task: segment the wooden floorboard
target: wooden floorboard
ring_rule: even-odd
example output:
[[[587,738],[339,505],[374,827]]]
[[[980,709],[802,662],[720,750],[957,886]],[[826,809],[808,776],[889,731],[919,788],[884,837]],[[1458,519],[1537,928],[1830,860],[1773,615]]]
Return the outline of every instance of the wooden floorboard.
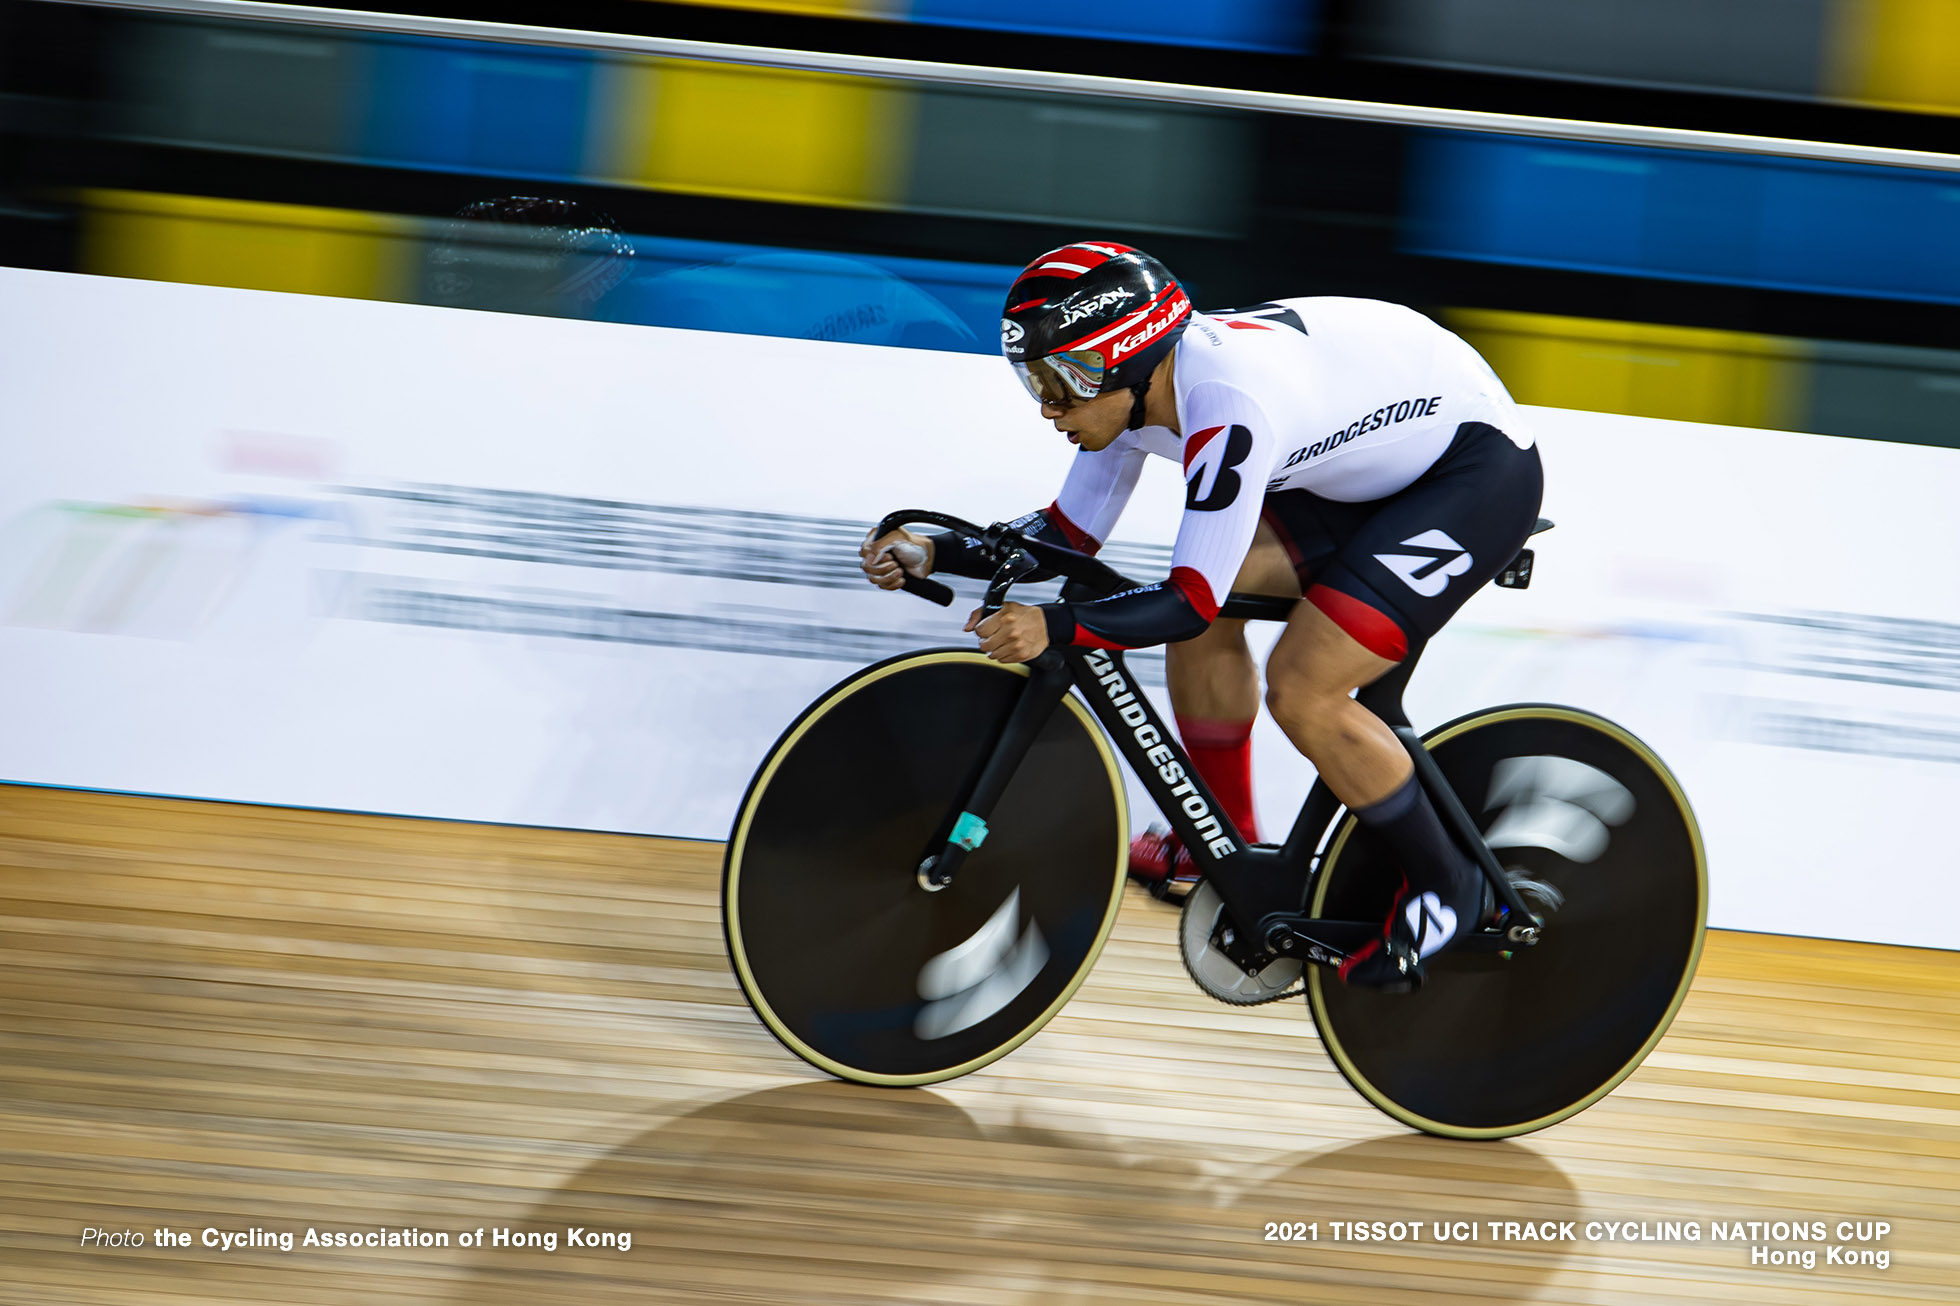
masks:
[[[1412,1136],[1349,1089],[1323,1053],[1302,1004],[1226,1009],[1193,990],[1175,956],[1173,913],[1135,893],[1095,973],[1046,1031],[996,1066],[934,1090],[880,1091],[824,1080],[782,1051],[743,1004],[722,952],[716,845],[0,786],[0,1303],[186,1306],[191,1303],[1061,1303],[1764,1303],[1828,1306],[1960,1300],[1960,954],[1734,933],[1711,934],[1696,984],[1669,1037],[1615,1094],[1572,1121],[1517,1141],[1477,1144]],[[1818,1243],[1815,1268],[1751,1265],[1749,1244],[1708,1240],[1712,1221],[1888,1221],[1888,1267],[1828,1264]],[[220,1249],[195,1245],[203,1230],[442,1230],[447,1248]],[[1490,1242],[1488,1221],[1693,1222],[1701,1240]],[[1335,1221],[1421,1221],[1421,1242],[1330,1242]],[[457,1246],[457,1233],[502,1228],[558,1235],[557,1250]],[[629,1250],[566,1247],[575,1227],[630,1233]],[[1319,1222],[1318,1242],[1265,1242],[1266,1221]],[[83,1248],[85,1228],[143,1232],[143,1248]],[[1479,1222],[1478,1243],[1436,1243],[1437,1220]],[[156,1248],[157,1227],[191,1233],[191,1248]]]

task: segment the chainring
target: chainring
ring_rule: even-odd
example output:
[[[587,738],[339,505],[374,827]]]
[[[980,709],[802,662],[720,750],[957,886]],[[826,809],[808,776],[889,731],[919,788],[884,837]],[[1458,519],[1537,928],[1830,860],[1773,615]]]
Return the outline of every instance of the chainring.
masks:
[[[1180,920],[1179,949],[1184,968],[1200,989],[1218,1001],[1237,1006],[1259,1005],[1295,995],[1303,991],[1304,964],[1295,958],[1275,958],[1255,974],[1250,974],[1222,950],[1217,939],[1220,929],[1229,928],[1224,901],[1208,881],[1201,881],[1185,898]]]

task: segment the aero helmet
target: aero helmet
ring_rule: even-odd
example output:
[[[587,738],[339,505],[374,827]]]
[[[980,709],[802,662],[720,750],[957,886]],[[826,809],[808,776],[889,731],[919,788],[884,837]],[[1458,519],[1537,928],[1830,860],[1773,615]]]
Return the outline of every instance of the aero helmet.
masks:
[[[1161,263],[1137,249],[1114,243],[1078,242],[1041,255],[1019,274],[1007,295],[1001,323],[1003,353],[1037,401],[1066,403],[1128,387],[1134,395],[1130,429],[1142,426],[1144,401],[1152,372],[1179,340],[1192,313],[1189,295]]]

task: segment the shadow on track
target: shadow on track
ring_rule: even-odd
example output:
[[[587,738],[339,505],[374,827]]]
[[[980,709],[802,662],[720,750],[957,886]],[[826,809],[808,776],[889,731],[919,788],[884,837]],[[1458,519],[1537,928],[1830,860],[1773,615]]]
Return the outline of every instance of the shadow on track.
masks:
[[[823,1081],[788,1085],[708,1103],[643,1131],[580,1172],[512,1227],[557,1233],[558,1252],[487,1248],[475,1253],[458,1304],[647,1301],[1068,1303],[1274,1300],[1411,1301],[1468,1293],[1512,1301],[1532,1298],[1567,1255],[1559,1244],[1437,1244],[1430,1221],[1575,1219],[1580,1201],[1559,1168],[1521,1143],[1474,1144],[1403,1135],[1243,1167],[1205,1158],[1197,1148],[1124,1143],[1022,1110],[1011,1124],[986,1126],[940,1095]],[[1424,1221],[1419,1244],[1333,1242],[1328,1221]],[[630,1231],[631,1250],[568,1248],[567,1229]],[[1266,1242],[1266,1220],[1320,1221],[1318,1242]]]

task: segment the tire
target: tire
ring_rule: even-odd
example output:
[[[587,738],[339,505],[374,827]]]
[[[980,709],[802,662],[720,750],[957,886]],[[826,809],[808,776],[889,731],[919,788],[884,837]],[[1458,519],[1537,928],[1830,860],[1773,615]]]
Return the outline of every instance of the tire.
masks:
[[[1112,929],[1126,876],[1128,821],[1122,777],[1105,734],[1074,695],[1065,693],[987,821],[988,834],[944,890],[927,891],[916,871],[989,754],[1028,677],[1026,667],[999,664],[969,650],[911,653],[856,673],[819,698],[769,750],[739,809],[724,861],[723,917],[730,960],[746,997],[767,1028],[793,1053],[833,1076],[876,1086],[921,1086],[969,1073],[1005,1055],[1039,1030],[1080,986]]]
[[[1695,817],[1678,784],[1653,752],[1628,732],[1597,716],[1561,706],[1519,705],[1476,712],[1433,731],[1424,741],[1505,868],[1553,885],[1565,898],[1556,909],[1529,903],[1546,918],[1541,941],[1508,954],[1457,950],[1433,960],[1427,985],[1410,995],[1347,988],[1325,967],[1310,970],[1307,997],[1325,1047],[1346,1079],[1375,1106],[1416,1130],[1463,1139],[1500,1139],[1547,1127],[1582,1111],[1623,1081],[1658,1043],[1686,995],[1699,957],[1707,908],[1706,859]],[[1380,921],[1400,876],[1383,843],[1344,815],[1310,898],[1312,916]]]

